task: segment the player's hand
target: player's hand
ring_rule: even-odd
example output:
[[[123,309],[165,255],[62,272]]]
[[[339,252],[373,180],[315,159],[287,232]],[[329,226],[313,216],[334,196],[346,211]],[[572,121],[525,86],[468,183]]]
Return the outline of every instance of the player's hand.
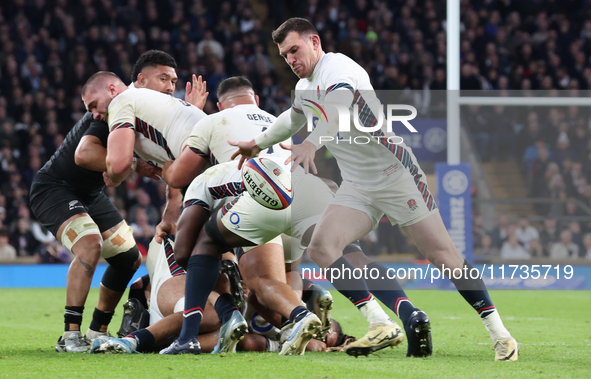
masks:
[[[162,178],[163,174],[162,173],[162,169],[151,164],[141,159],[137,159],[137,165],[135,171],[140,175],[149,178],[153,180],[158,181]]]
[[[103,172],[103,178],[106,185],[106,186],[111,187],[118,187],[121,183],[122,182],[117,182],[112,180],[110,176],[109,176],[107,172]]]
[[[167,221],[166,220],[162,220],[156,227],[155,238],[156,242],[160,244],[162,243],[164,237],[166,237],[168,233],[169,234],[176,235],[176,223]]]
[[[307,175],[310,171],[316,175],[317,175],[317,171],[316,167],[314,163],[314,159],[316,151],[316,147],[310,141],[305,141],[301,144],[296,144],[291,146],[290,150],[292,151],[291,158],[286,160],[285,165],[291,160],[292,164],[291,172],[293,172],[299,164],[303,164],[304,170]]]
[[[206,90],[206,81],[203,81],[201,75],[197,78],[194,73],[192,76],[192,87],[191,85],[191,81],[187,82],[186,86],[185,101],[203,110],[209,93]]]
[[[238,165],[238,169],[241,169],[243,164],[245,160],[252,158],[256,156],[260,153],[262,149],[257,145],[254,140],[248,141],[249,142],[243,141],[235,142],[228,140],[228,142],[230,145],[238,147],[238,150],[233,153],[230,160],[234,160],[238,155],[241,155],[240,160]]]

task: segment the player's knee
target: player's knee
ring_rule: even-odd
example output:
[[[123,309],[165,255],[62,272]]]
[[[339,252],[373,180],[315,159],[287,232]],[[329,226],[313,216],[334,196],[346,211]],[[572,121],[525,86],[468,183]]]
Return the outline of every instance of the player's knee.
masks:
[[[99,228],[91,217],[87,215],[72,220],[64,229],[61,236],[61,243],[70,251],[77,256],[83,256],[89,259],[96,260],[98,263],[103,246],[103,244]]]
[[[134,245],[131,249],[106,259],[109,264],[102,279],[101,283],[108,289],[118,292],[123,292],[139,267],[138,258],[141,263],[141,258],[138,247]]]

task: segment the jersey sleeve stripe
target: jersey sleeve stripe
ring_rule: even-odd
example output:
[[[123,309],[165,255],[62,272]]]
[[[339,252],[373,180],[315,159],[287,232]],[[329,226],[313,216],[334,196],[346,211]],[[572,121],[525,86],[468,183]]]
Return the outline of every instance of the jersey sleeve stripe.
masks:
[[[204,201],[197,199],[191,199],[193,200],[188,200],[184,202],[182,209],[183,210],[190,206],[194,205],[198,205],[202,206],[205,210],[210,211],[210,208],[208,204]]]
[[[209,155],[196,148],[192,147],[189,146],[190,150],[196,154],[206,159],[209,159]]]
[[[304,112],[300,109],[296,108],[294,104],[292,104],[292,110],[297,113],[299,114],[303,114]]]
[[[128,122],[121,122],[123,123],[118,123],[114,125],[111,129],[111,131],[118,130],[116,129],[128,128],[135,129],[134,125]]]
[[[350,84],[346,83],[339,83],[331,86],[326,90],[325,95],[331,92],[340,88],[344,88],[348,89],[353,93],[355,94],[355,90],[354,89]]]

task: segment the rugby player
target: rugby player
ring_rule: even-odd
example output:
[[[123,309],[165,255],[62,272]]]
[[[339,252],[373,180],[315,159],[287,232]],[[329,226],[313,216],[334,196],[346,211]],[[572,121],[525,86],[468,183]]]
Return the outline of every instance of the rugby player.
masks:
[[[427,187],[424,175],[410,149],[402,143],[394,144],[388,127],[370,133],[359,131],[352,121],[349,132],[339,131],[335,107],[326,107],[326,121],[321,120],[303,143],[292,147],[293,168],[303,163],[305,171],[317,172],[313,160],[317,149],[325,145],[336,159],[342,174],[343,182],[315,229],[308,251],[311,258],[323,268],[333,268],[340,271],[354,268],[342,255],[343,248],[372,230],[383,215],[387,215],[393,224],[398,223],[413,240],[421,253],[440,269],[444,266],[450,269],[471,269],[472,265],[461,257],[454,245],[442,221],[433,197]],[[307,123],[306,114],[314,101],[341,103],[351,110],[353,104],[359,107],[360,120],[364,127],[373,127],[382,109],[365,70],[344,54],[323,53],[320,39],[314,26],[307,19],[291,18],[274,31],[272,36],[282,56],[300,80],[296,86],[296,97],[291,109],[280,115],[271,127],[253,140],[236,143],[243,160],[253,156],[262,150],[293,135]],[[356,304],[371,325],[365,336],[348,347],[347,352],[352,355],[367,354],[390,345],[397,329],[370,293],[363,279],[342,278],[331,281],[338,290]],[[496,360],[518,360],[518,344],[505,328],[482,280],[463,277],[459,279],[450,278],[466,301],[478,312],[494,344]],[[409,334],[409,323],[416,316],[421,314],[400,291],[381,291],[375,294],[399,316]],[[359,136],[370,142],[366,144],[345,143]],[[381,277],[387,278],[386,271]]]
[[[178,223],[175,253],[181,256],[190,256],[187,271],[183,327],[179,338],[167,348],[161,351],[161,354],[201,354],[197,338],[206,301],[217,280],[222,253],[235,247],[260,246],[272,240],[283,233],[289,234],[299,229],[292,226],[292,209],[272,210],[264,207],[253,199],[244,189],[240,172],[237,168],[238,161],[232,161],[211,167],[192,181],[185,196],[184,208]],[[289,317],[291,331],[282,346],[280,355],[303,354],[309,341],[318,336],[322,328],[321,320],[301,304],[300,300],[287,285],[276,282],[274,288],[281,291],[291,307]],[[284,158],[271,155],[265,155],[277,162],[283,162]],[[319,179],[308,175],[299,175],[305,182],[308,178]],[[238,196],[231,201],[223,203],[224,198]],[[284,165],[284,170],[290,172],[290,167]]]
[[[230,161],[235,148],[226,142],[229,137],[240,139],[252,138],[271,125],[275,117],[259,108],[257,96],[250,81],[243,77],[232,77],[220,82],[217,91],[219,112],[205,117],[196,124],[187,143],[187,147],[179,157],[172,162],[166,163],[163,168],[163,178],[170,186],[179,188],[184,187],[209,163],[213,165]],[[260,304],[282,315],[283,321],[287,321],[291,312],[299,303],[298,299],[302,296],[300,283],[291,283],[292,275],[286,275],[285,265],[298,261],[303,253],[303,249],[294,249],[295,256],[285,256],[281,240],[277,238],[261,246],[242,249],[249,254],[240,254],[239,263],[244,280],[249,289],[255,293]],[[309,297],[310,307],[323,322],[324,333],[330,329],[330,312],[333,302],[331,294],[319,286],[310,286]],[[276,145],[268,149],[268,153],[287,158],[291,152]],[[314,211],[325,205],[318,198],[321,191],[308,201]],[[177,251],[174,256],[181,265],[186,268],[189,257]],[[290,284],[299,290],[294,294],[290,294]],[[308,224],[312,225],[317,219],[309,220]],[[293,276],[296,281],[299,277],[296,271]]]
[[[130,229],[117,210],[103,193],[104,184],[102,171],[106,171],[105,163],[108,128],[106,123],[94,119],[89,111],[71,130],[60,147],[34,178],[31,189],[31,207],[37,218],[67,248],[75,255],[68,272],[65,316],[65,331],[58,341],[56,352],[86,352],[90,339],[105,334],[115,308],[129,281],[141,263],[141,258]],[[139,58],[132,71],[132,80],[137,88],[142,87],[169,94],[173,93],[177,77],[175,71],[176,63],[170,55],[160,51],[148,51]],[[101,281],[98,305],[93,314],[93,319],[85,336],[80,333],[83,311],[95,268],[101,255],[110,263]],[[142,160],[136,160],[136,170],[142,175],[155,178],[160,174],[160,170]],[[202,102],[203,87],[195,87],[188,92],[189,100]]]
[[[175,261],[173,251],[174,243],[166,238],[163,243],[159,244],[153,239],[149,246],[147,265],[151,287],[150,291],[149,326],[138,330],[134,330],[123,338],[101,337],[94,340],[90,352],[95,353],[111,352],[116,353],[155,352],[169,345],[179,334],[182,326],[184,302],[185,272]],[[217,291],[212,291],[204,309],[204,318],[198,339],[203,352],[212,352],[218,344],[222,322],[219,314],[223,315],[223,310],[217,302],[220,296]],[[227,346],[231,352],[235,349],[247,351],[266,351],[279,352],[279,342],[272,340],[260,335],[246,334],[243,340],[233,339],[233,345]],[[133,298],[133,309],[130,316],[138,325],[142,322],[144,308],[138,300]],[[219,275],[224,279],[217,284],[222,287],[226,284],[223,280],[227,281],[225,275]],[[125,319],[122,324],[122,329],[127,329],[135,324],[125,325]]]
[[[188,102],[143,89],[130,89],[112,72],[98,72],[89,78],[82,90],[82,99],[88,110],[92,112],[96,119],[107,120],[110,130],[106,160],[107,172],[103,175],[108,186],[118,186],[131,172],[134,153],[157,167],[163,167],[167,162],[171,162],[180,155],[194,125],[205,116],[203,112]],[[237,307],[230,293],[220,293],[218,301],[226,311],[222,317],[222,330],[232,324],[239,328],[245,324],[242,318],[229,310]],[[174,224],[178,218],[174,212],[180,212],[180,200],[167,198],[167,208],[172,210],[166,220],[163,213],[163,223]]]

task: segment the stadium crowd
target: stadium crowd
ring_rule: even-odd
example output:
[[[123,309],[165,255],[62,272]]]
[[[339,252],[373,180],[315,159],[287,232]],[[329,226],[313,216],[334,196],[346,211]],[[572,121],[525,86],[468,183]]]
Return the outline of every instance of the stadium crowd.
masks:
[[[8,0],[0,6],[0,224],[0,258],[35,256],[42,262],[68,262],[69,254],[32,218],[28,205],[28,190],[33,177],[61,143],[66,133],[85,111],[79,92],[86,79],[97,70],[112,71],[127,81],[137,56],[150,49],[160,49],[172,54],[177,60],[179,80],[174,96],[184,97],[184,84],[193,73],[204,76],[210,94],[205,113],[215,113],[215,93],[218,82],[230,76],[243,75],[252,80],[262,108],[276,115],[291,104],[270,61],[269,42],[271,29],[280,23],[284,13],[306,17],[318,28],[326,52],[344,52],[368,70],[375,89],[436,91],[446,89],[445,3],[429,0],[320,0],[267,2],[269,21],[257,19],[248,0],[208,2],[201,0],[154,1],[120,0]],[[508,89],[525,90],[550,89],[591,89],[591,36],[590,5],[583,1],[538,1],[534,7],[531,1],[462,1],[461,88],[468,90]],[[531,110],[525,117],[514,117],[507,108],[471,108],[462,115],[484,160],[517,159],[523,162],[531,184],[531,196],[581,199],[591,205],[591,152],[588,111],[577,107]],[[148,245],[164,203],[164,185],[134,175],[117,189],[107,188],[107,192],[133,228],[140,249]],[[515,244],[509,227],[502,233],[485,233],[474,244],[486,248],[486,235],[491,234],[490,246],[503,250],[502,240]],[[568,225],[580,256],[590,257],[591,234],[575,238],[577,227]],[[528,254],[554,256],[540,235],[541,248],[518,237]],[[565,209],[539,210],[559,216],[577,211],[567,204]],[[383,247],[390,229],[371,242]],[[577,230],[588,231],[587,224]]]

